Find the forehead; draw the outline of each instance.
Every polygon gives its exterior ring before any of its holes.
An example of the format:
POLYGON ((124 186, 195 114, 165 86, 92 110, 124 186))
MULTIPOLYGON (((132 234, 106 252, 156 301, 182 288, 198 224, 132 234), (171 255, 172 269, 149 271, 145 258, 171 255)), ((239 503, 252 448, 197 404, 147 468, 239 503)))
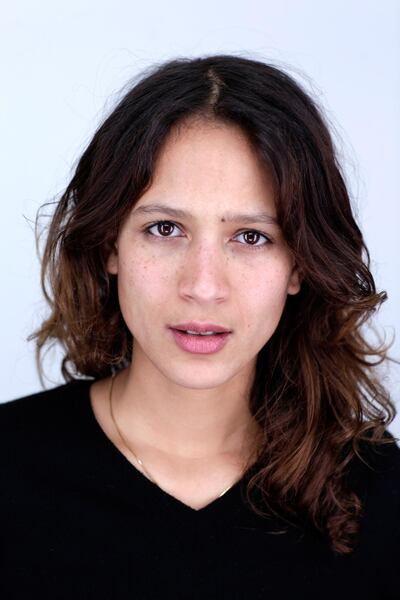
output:
POLYGON ((244 221, 249 214, 266 212, 270 215, 275 213, 273 183, 268 166, 260 158, 247 136, 239 126, 222 123, 196 121, 173 128, 167 137, 157 157, 150 185, 137 203, 138 208, 143 205, 151 204, 158 207, 167 205, 173 209, 169 214, 176 217, 190 217, 205 210, 218 214, 221 221, 232 221, 239 212, 244 221))

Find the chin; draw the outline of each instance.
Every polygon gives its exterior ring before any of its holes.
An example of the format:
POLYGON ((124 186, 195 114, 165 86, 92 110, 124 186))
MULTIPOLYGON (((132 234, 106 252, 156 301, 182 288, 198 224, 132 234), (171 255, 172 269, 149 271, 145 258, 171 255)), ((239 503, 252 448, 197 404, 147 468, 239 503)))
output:
POLYGON ((206 390, 221 387, 236 375, 236 373, 229 372, 222 373, 220 368, 213 374, 213 370, 209 364, 204 366, 199 365, 195 368, 190 368, 184 373, 175 371, 175 376, 170 372, 168 377, 167 373, 164 373, 172 383, 181 387, 194 390, 206 390))

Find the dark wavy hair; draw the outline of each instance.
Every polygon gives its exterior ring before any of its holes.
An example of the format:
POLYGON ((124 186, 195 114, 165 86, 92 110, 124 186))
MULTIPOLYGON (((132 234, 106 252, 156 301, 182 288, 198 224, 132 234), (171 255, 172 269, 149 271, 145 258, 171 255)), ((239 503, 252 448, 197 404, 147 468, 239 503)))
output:
POLYGON ((273 514, 295 524, 300 515, 328 537, 333 550, 340 554, 352 552, 364 507, 346 477, 347 467, 356 454, 361 460, 360 445, 395 442, 384 430, 397 414, 394 404, 373 369, 389 357, 382 341, 376 347, 363 336, 362 327, 386 298, 386 292, 377 293, 370 267, 370 257, 360 230, 354 218, 344 176, 326 120, 317 104, 295 79, 279 67, 256 60, 229 55, 175 59, 143 71, 96 132, 76 166, 71 182, 55 204, 42 255, 42 286, 51 314, 28 339, 36 339, 37 365, 42 376, 43 347, 58 341, 65 351, 61 369, 66 382, 81 377, 103 378, 130 365, 135 344, 120 312, 115 275, 107 273, 106 263, 122 223, 145 190, 151 185, 155 162, 170 129, 188 120, 198 118, 241 126, 274 180, 278 221, 302 276, 300 293, 288 296, 278 327, 257 356, 255 375, 249 398, 250 410, 262 427, 263 439, 247 485, 247 497, 254 511, 261 515, 273 514), (261 493, 264 509, 250 495, 257 490, 261 493))

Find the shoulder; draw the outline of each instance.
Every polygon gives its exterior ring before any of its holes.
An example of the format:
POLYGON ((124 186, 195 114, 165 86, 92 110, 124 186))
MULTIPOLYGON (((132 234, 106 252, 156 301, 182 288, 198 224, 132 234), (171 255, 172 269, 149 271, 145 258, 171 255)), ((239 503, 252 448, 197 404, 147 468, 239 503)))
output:
POLYGON ((354 456, 351 466, 351 476, 355 485, 360 487, 366 480, 370 483, 375 482, 397 482, 397 478, 400 474, 400 448, 398 444, 398 440, 389 430, 385 430, 382 442, 373 442, 371 439, 362 441, 359 446, 359 455, 354 456))
MULTIPOLYGON (((0 513, 14 519, 22 509, 29 514, 31 503, 34 508, 36 502, 47 504, 46 498, 55 500, 56 487, 66 485, 68 480, 74 485, 75 474, 86 459, 88 446, 92 443, 92 438, 86 434, 90 428, 90 421, 87 417, 89 405, 89 380, 79 380, 19 398, 0 404, 0 470, 2 477, 0 499, 0 513)), ((92 463, 94 453, 88 454, 92 463)))
POLYGON ((376 443, 364 441, 360 446, 360 456, 354 457, 349 472, 349 480, 352 490, 356 492, 362 504, 361 539, 361 545, 374 552, 379 546, 385 556, 393 553, 400 542, 400 448, 394 436, 386 429, 384 436, 385 443, 376 443))
POLYGON ((383 442, 361 441, 359 448, 359 454, 354 456, 350 465, 349 474, 351 485, 356 492, 360 494, 363 500, 370 503, 396 503, 400 509, 400 448, 396 438, 387 429, 384 433, 383 442))
POLYGON ((54 423, 60 423, 68 419, 77 403, 82 400, 82 396, 87 392, 92 380, 75 380, 68 383, 46 390, 0 403, 0 439, 4 441, 22 434, 37 433, 41 432, 48 427, 54 427, 54 423))

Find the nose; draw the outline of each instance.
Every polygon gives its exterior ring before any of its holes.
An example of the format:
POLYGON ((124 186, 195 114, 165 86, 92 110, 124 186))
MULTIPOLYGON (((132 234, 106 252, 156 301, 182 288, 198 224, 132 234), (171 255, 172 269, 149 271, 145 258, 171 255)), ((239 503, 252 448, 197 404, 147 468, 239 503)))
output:
POLYGON ((184 299, 197 301, 199 303, 221 302, 227 298, 229 289, 228 280, 228 264, 229 258, 218 243, 210 242, 201 242, 192 246, 185 255, 178 282, 179 293, 184 299))

